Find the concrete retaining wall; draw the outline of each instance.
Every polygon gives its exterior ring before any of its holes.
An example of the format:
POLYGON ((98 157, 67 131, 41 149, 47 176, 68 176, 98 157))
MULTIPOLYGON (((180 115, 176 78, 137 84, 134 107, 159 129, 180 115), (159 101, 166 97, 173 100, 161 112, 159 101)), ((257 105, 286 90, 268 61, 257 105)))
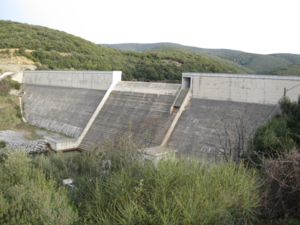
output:
POLYGON ((238 102, 268 104, 276 104, 281 97, 283 96, 285 87, 288 90, 286 94, 291 100, 296 101, 300 92, 300 86, 293 88, 296 85, 300 83, 300 77, 292 76, 257 75, 226 74, 193 73, 183 73, 183 77, 191 77, 193 98, 202 99, 207 99, 238 102), (290 88, 294 89, 289 90, 290 88))
POLYGON ((102 90, 108 90, 111 85, 121 80, 121 71, 24 71, 25 84, 30 84, 48 86, 63 87, 80 88, 102 90))

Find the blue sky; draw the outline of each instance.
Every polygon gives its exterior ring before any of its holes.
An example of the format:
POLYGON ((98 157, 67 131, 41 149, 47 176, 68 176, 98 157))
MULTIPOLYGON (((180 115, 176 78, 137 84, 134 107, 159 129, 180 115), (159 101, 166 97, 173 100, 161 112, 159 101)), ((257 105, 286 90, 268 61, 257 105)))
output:
POLYGON ((0 0, 0 19, 38 25, 64 31, 96 43, 143 43, 170 42, 205 48, 226 48, 261 54, 280 53, 289 53, 300 54, 300 39, 298 10, 300 5, 299 0, 223 0, 186 0, 182 1, 170 0, 147 0, 141 1, 131 0, 31 0, 0 0))

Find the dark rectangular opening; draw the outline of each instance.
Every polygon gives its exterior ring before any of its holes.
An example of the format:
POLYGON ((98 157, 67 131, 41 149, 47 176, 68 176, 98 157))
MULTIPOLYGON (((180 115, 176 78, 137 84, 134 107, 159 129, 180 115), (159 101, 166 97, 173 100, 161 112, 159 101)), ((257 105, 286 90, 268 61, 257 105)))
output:
POLYGON ((182 89, 189 89, 191 84, 191 78, 189 77, 184 77, 183 80, 182 89))

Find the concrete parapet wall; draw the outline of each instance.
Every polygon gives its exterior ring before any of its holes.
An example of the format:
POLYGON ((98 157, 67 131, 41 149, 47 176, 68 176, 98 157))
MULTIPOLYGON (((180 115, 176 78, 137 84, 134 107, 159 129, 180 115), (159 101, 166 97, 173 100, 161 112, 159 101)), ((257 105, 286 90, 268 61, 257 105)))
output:
POLYGON ((191 77, 193 98, 218 100, 239 102, 267 104, 276 104, 281 97, 283 96, 285 87, 288 90, 286 94, 292 101, 296 101, 300 92, 300 86, 293 88, 298 84, 300 84, 300 77, 292 76, 257 75, 226 74, 193 73, 183 73, 183 77, 191 77))
POLYGON ((141 93, 145 93, 161 95, 174 95, 180 91, 181 84, 160 83, 142 82, 135 82, 121 81, 115 86, 113 90, 115 91, 130 92, 141 93))
POLYGON ((111 85, 121 81, 121 77, 122 71, 24 71, 24 80, 25 84, 37 85, 50 86, 61 87, 80 88, 89 89, 104 90, 108 90, 111 86, 111 85))

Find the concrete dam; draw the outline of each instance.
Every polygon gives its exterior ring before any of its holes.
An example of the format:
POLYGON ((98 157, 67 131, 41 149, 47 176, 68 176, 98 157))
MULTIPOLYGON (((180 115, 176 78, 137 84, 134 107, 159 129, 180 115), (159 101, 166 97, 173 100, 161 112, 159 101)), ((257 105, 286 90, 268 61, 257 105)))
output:
POLYGON ((300 83, 300 77, 288 76, 254 75, 191 73, 182 73, 182 84, 121 81, 121 71, 24 71, 20 81, 25 84, 24 94, 22 98, 24 115, 29 124, 70 136, 74 139, 60 140, 47 139, 53 150, 68 150, 72 149, 89 150, 105 140, 115 141, 116 135, 124 135, 130 128, 131 138, 137 142, 142 142, 145 134, 149 135, 149 149, 174 149, 180 154, 208 154, 216 157, 224 152, 225 148, 232 148, 231 144, 248 145, 239 142, 241 129, 245 137, 250 135, 275 112, 278 101, 284 94, 294 101, 298 100, 300 86, 294 87, 300 83))

